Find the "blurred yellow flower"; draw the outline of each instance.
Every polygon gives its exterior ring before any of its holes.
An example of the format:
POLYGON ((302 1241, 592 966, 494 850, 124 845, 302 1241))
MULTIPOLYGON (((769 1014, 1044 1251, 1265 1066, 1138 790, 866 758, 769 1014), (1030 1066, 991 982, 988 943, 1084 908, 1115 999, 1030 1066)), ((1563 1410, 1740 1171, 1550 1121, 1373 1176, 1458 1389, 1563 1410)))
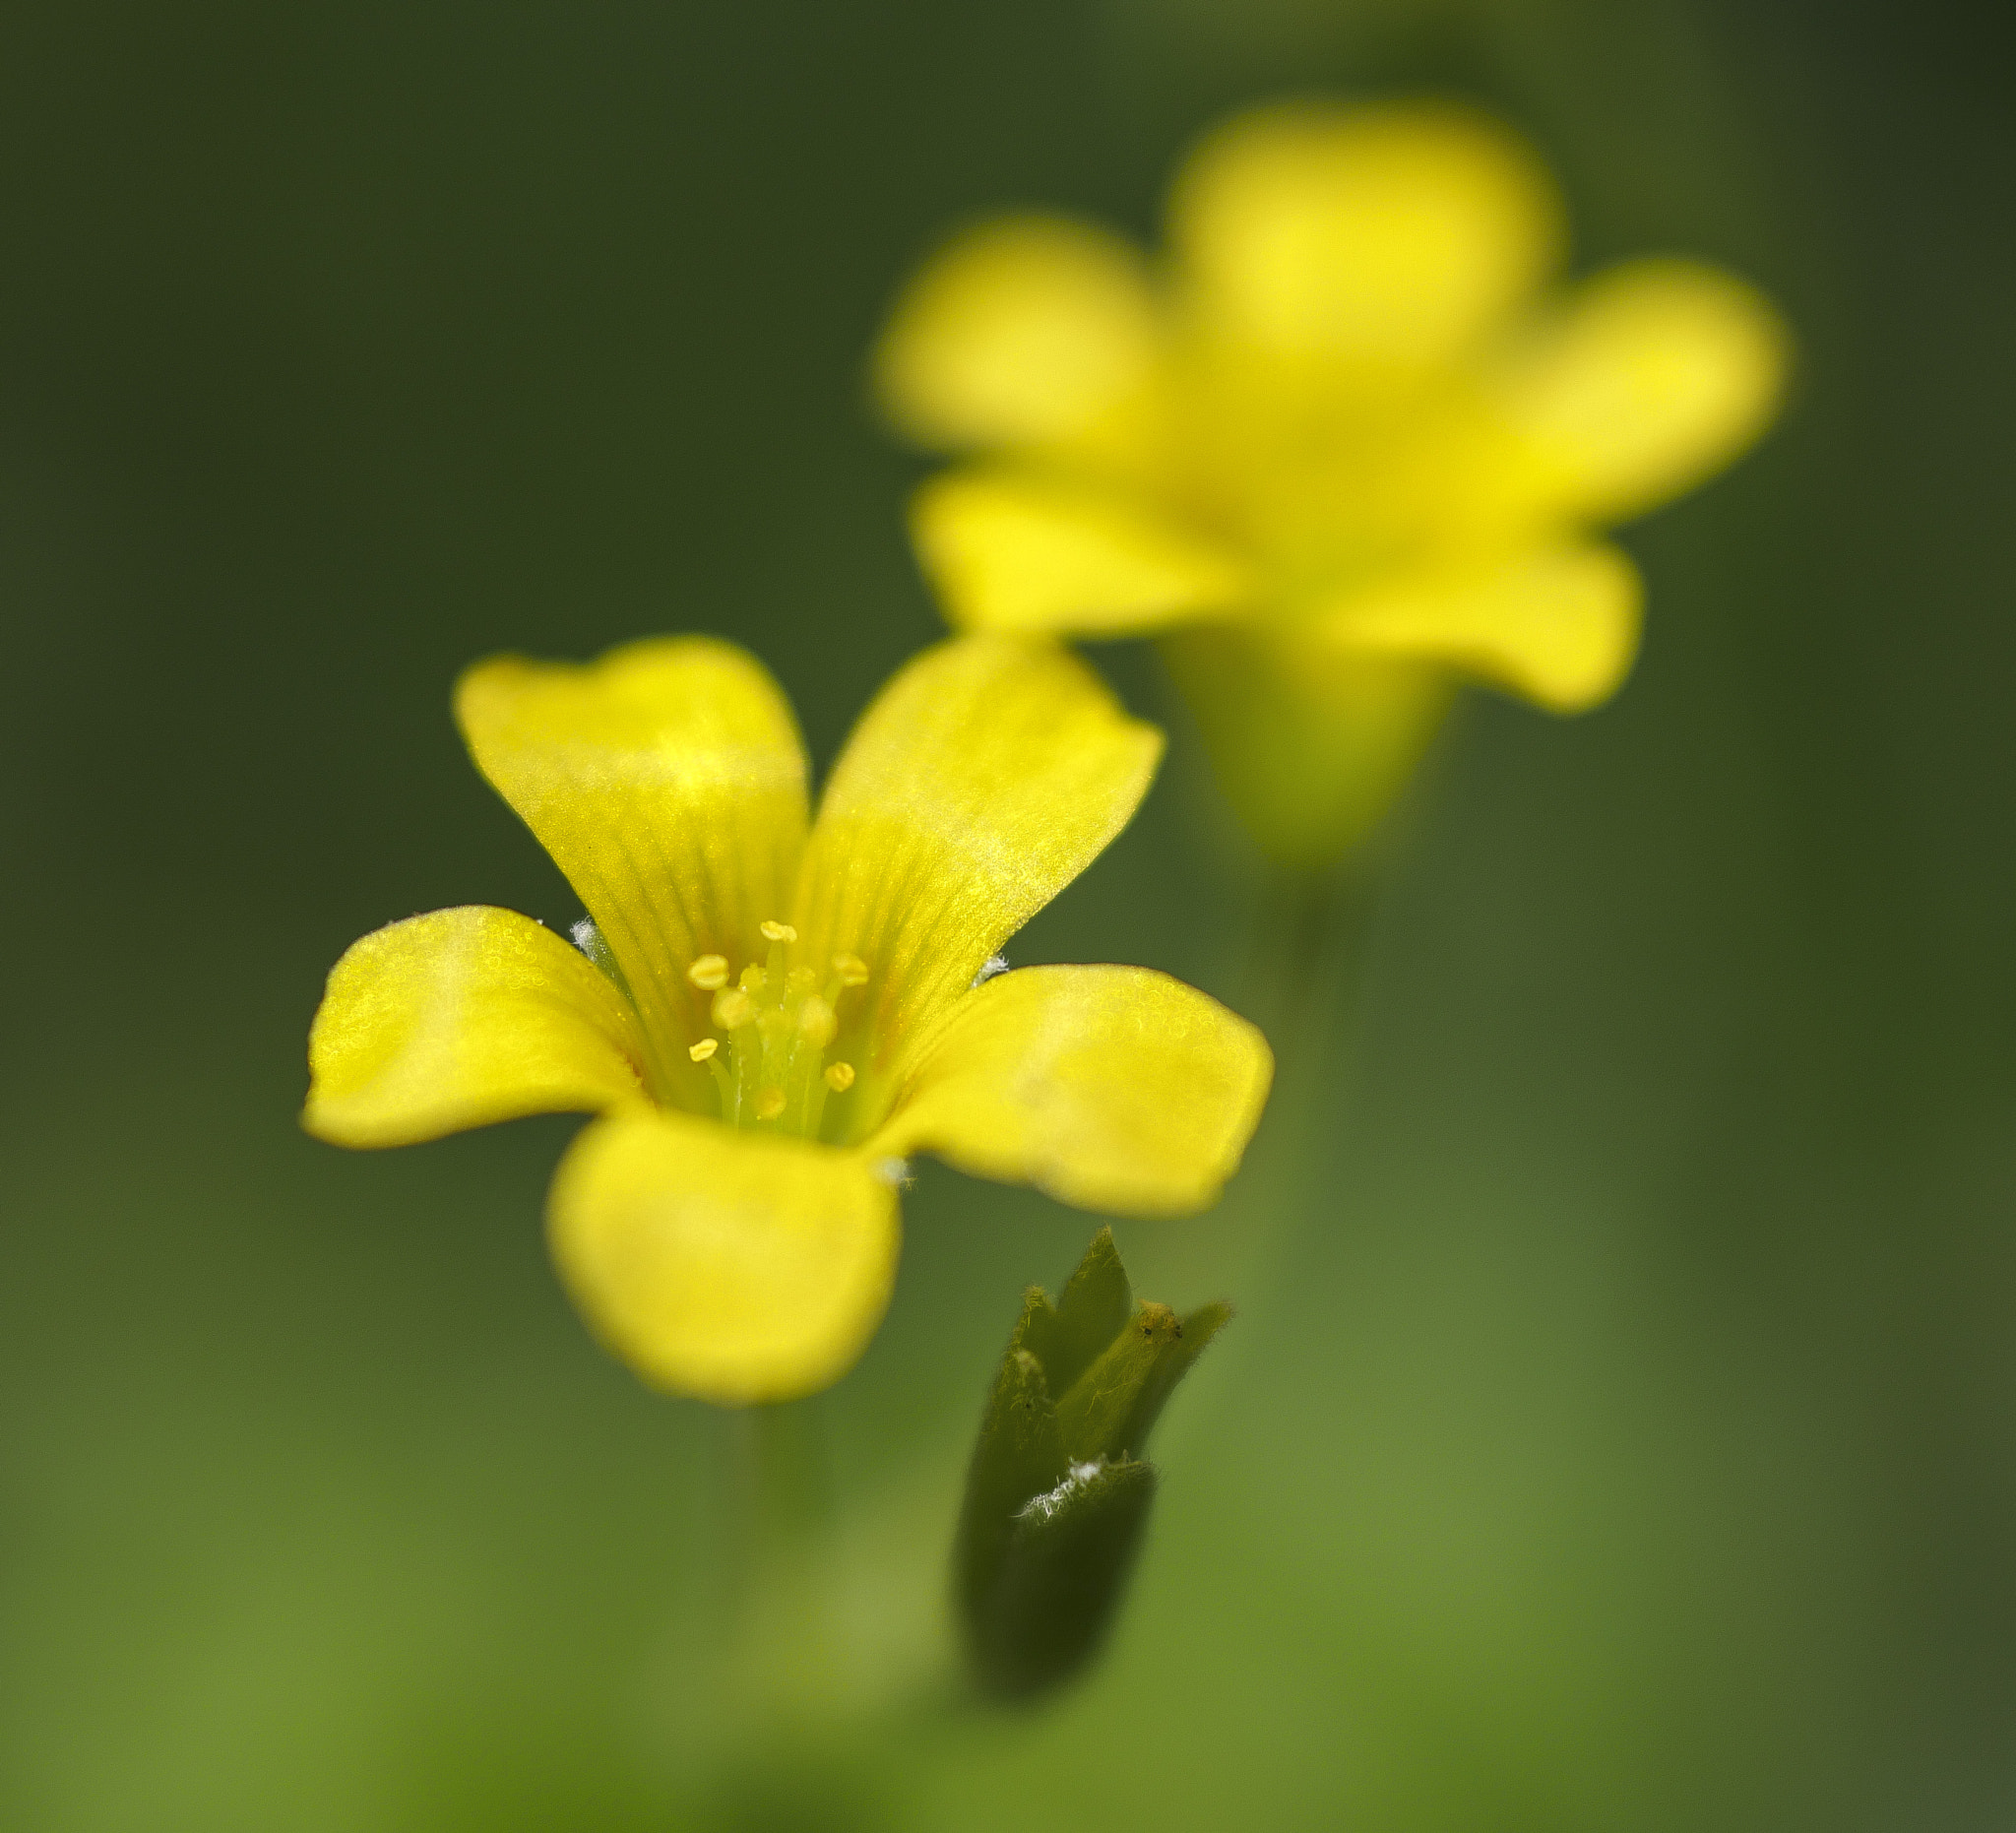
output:
POLYGON ((1546 172, 1524 144, 1484 118, 1433 103, 1349 109, 1302 103, 1245 113, 1207 137, 1174 183, 1164 271, 1103 229, 1058 217, 1015 216, 965 232, 924 267, 901 297, 876 355, 877 392, 897 426, 924 446, 976 456, 922 485, 912 508, 918 556, 958 627, 1101 637, 1160 632, 1231 798, 1271 855, 1299 864, 1334 858, 1364 834, 1406 780, 1462 679, 1488 683, 1559 714, 1593 708, 1619 686, 1637 651, 1642 585, 1629 557, 1595 534, 1694 486, 1753 442, 1776 411, 1788 341, 1771 306, 1745 284, 1700 263, 1667 259, 1626 262, 1559 293, 1544 290, 1563 255, 1562 208, 1546 172))
POLYGON ((805 758, 790 709, 762 665, 733 646, 702 637, 641 641, 584 666, 502 658, 477 664, 460 682, 456 713, 476 764, 560 865, 591 915, 573 947, 527 916, 492 907, 452 908, 392 924, 355 943, 334 969, 311 1034, 307 1129, 346 1147, 395 1146, 536 1111, 595 1112, 557 1171, 547 1217, 557 1267, 593 1329, 653 1384, 725 1403, 787 1398, 833 1382, 857 1357, 886 1308, 898 1251, 897 1188, 906 1155, 927 1150, 976 1174, 1032 1183, 1065 1201, 1112 1212, 1165 1215, 1205 1206, 1235 1166, 1265 1098, 1272 1058, 1256 1030, 1196 990, 1146 969, 1045 966, 999 973, 997 948, 1097 855, 1133 814, 1160 758, 1161 734, 1127 717, 1084 666, 1046 642, 973 636, 924 652, 894 678, 860 721, 808 824, 805 758))

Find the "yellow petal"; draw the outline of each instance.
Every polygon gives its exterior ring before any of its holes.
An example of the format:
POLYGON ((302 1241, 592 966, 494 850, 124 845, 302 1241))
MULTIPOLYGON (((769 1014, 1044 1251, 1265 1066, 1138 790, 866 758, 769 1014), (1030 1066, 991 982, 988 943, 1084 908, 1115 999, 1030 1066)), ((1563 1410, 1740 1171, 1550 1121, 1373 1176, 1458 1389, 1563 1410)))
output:
POLYGON ((1163 745, 1159 730, 1129 718, 1090 668, 1054 645, 994 636, 959 638, 923 652, 893 678, 859 722, 829 781, 806 856, 799 907, 811 961, 849 952, 866 962, 870 978, 862 990, 874 1031, 875 1057, 853 1065, 869 1079, 855 1109, 872 1115, 879 1087, 925 1017, 967 989, 982 965, 1029 918, 1089 864, 1130 818, 1151 781, 1163 745))
POLYGON ((1236 605, 1252 591, 1249 575, 1237 557, 1198 540, 1147 508, 1077 484, 996 470, 947 472, 924 482, 912 502, 912 531, 921 564, 957 627, 1024 633, 1056 632, 1085 636, 1121 636, 1183 622, 1236 605))
POLYGON ((1413 104, 1352 110, 1312 105, 1277 105, 1237 117, 1203 141, 1180 175, 1171 202, 1171 232, 1192 280, 1203 331, 1286 352, 1321 352, 1373 363, 1421 364, 1446 358, 1473 343, 1529 294, 1559 257, 1563 214, 1548 175, 1523 143, 1484 118, 1443 106, 1413 104))
POLYGON ((1611 545, 1583 543, 1551 546, 1391 577, 1347 598, 1321 616, 1310 634, 1352 654, 1437 662, 1491 682, 1560 714, 1583 712, 1609 697, 1621 683, 1635 658, 1641 625, 1642 584, 1630 559, 1611 545))
POLYGON ((1547 505, 1607 520, 1633 515, 1684 491, 1730 463, 1759 436, 1777 411, 1789 357, 1789 336, 1772 306, 1752 287, 1712 268, 1676 260, 1643 261, 1612 269, 1582 288, 1565 314, 1515 354, 1501 378, 1504 406, 1537 470, 1539 492, 1547 505))
POLYGON ((1030 1184, 1079 1207, 1119 1214, 1169 1215, 1192 1212, 1212 1202, 1235 1168, 1259 1117, 1272 1075, 1272 1055, 1258 1030, 1206 995, 1164 975, 1141 968, 1032 967, 991 979, 959 1000, 913 1067, 892 1117, 868 1148, 900 1155, 927 1149, 973 1174, 1030 1184))
POLYGON ((562 1162, 549 1196, 549 1240, 561 1276, 590 1326, 611 1351, 655 1386, 726 1404, 784 1400, 815 1391, 837 1380, 856 1359, 886 1309, 899 1252, 896 1190, 860 1156, 789 1138, 738 1133, 717 1122, 679 1114, 644 1112, 612 1116, 586 1129, 562 1162))
POLYGON ((1102 229, 1061 217, 1020 216, 985 223, 956 238, 920 269, 900 299, 873 360, 878 397, 894 423, 917 443, 943 448, 1042 443, 1071 436, 1144 379, 1155 357, 1160 334, 1142 258, 1128 244, 1102 229))
POLYGON ((1201 626, 1166 636, 1160 644, 1166 665, 1194 712, 1222 790, 1265 856, 1297 869, 1328 866, 1363 845, 1406 786, 1446 714, 1454 694, 1450 671, 1440 664, 1343 650, 1300 631, 1264 627, 1201 626))
POLYGON ((712 952, 742 961, 761 945, 756 928, 785 910, 802 848, 806 821, 805 759, 790 709, 764 668, 738 648, 713 639, 683 636, 635 642, 583 666, 500 657, 468 669, 457 688, 457 715, 477 766, 546 848, 592 915, 624 973, 662 1059, 681 1060, 685 1045, 704 1032, 708 994, 685 980, 690 962, 712 952))
POLYGON ((642 1099, 642 1047, 634 1016, 617 988, 573 947, 527 916, 495 908, 464 906, 390 924, 352 944, 333 970, 310 1034, 311 1086, 302 1124, 317 1137, 351 1148, 410 1144, 508 1118, 540 1112, 595 1111, 642 1099))

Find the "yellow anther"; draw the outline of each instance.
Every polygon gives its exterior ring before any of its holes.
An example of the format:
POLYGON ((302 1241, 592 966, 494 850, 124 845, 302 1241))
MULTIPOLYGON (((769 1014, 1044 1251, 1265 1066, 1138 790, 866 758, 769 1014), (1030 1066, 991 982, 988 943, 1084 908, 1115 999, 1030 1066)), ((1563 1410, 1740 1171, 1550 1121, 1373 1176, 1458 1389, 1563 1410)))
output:
POLYGON ((816 983, 816 974, 808 967, 801 965, 790 969, 787 978, 787 983, 789 989, 801 993, 810 991, 816 983))
POLYGON ((791 925, 772 920, 766 920, 759 925, 761 934, 772 942, 794 943, 797 939, 797 931, 791 925))
POLYGON ((798 1013, 797 1024, 800 1035, 809 1043, 822 1049, 833 1038, 836 1028, 835 1014, 830 1004, 822 997, 813 994, 805 999, 798 1013))
POLYGON ((750 1023, 757 1016, 755 1003, 748 993, 740 988, 728 988, 716 993, 712 1005, 712 1015, 715 1024, 723 1029, 732 1031, 750 1023))
POLYGON ((759 964, 753 962, 746 965, 738 979, 738 984, 743 991, 752 995, 762 990, 765 984, 766 979, 764 968, 759 964))
POLYGON ((855 1072, 851 1065, 844 1061, 836 1061, 825 1068, 823 1078, 828 1088, 837 1093, 843 1093, 852 1085, 855 1079, 855 1072))
POLYGON ((755 1104, 755 1112, 760 1119, 769 1120, 777 1118, 783 1111, 786 1105, 786 1098, 782 1089, 771 1087, 760 1091, 755 1104))
POLYGON ((719 1048, 719 1040, 710 1037, 702 1040, 689 1047, 689 1058, 696 1064, 706 1062, 715 1055, 719 1048))
POLYGON ((693 985, 704 990, 715 991, 725 985, 728 978, 728 963, 723 955, 709 954, 695 959, 687 971, 687 978, 693 985))
POLYGON ((858 956, 842 953, 833 958, 832 967, 843 986, 853 986, 863 984, 869 977, 867 965, 858 956))

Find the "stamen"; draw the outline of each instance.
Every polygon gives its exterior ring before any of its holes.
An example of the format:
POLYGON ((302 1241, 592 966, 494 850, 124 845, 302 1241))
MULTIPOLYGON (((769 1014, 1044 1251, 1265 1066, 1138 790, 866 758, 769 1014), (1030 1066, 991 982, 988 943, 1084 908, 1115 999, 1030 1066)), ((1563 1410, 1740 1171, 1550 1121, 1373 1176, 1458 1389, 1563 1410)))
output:
POLYGON ((755 1125, 818 1139, 827 1097, 852 1089, 858 1078, 851 1062, 824 1063, 825 1052, 839 1034, 842 996, 869 980, 869 966, 859 957, 846 952, 830 957, 831 972, 821 988, 819 970, 805 963, 786 966, 799 933, 793 925, 773 918, 758 925, 768 949, 764 962, 750 961, 733 978, 726 956, 698 956, 686 971, 692 984, 713 994, 710 1010, 716 1035, 688 1046, 692 1062, 705 1065, 719 1090, 722 1120, 737 1128, 755 1125))

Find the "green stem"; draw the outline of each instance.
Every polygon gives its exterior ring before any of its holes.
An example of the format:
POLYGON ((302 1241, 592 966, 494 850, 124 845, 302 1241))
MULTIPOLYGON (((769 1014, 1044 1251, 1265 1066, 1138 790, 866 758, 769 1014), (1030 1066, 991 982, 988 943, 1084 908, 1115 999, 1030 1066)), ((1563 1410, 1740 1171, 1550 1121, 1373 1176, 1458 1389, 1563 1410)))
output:
POLYGON ((1375 896, 1373 876, 1358 866, 1296 867, 1269 866, 1257 902, 1241 1004, 1270 1038, 1282 1082, 1300 1081, 1311 1057, 1320 1062, 1334 1037, 1334 1025, 1341 999, 1355 997, 1375 896))
POLYGON ((817 1399, 748 1409, 724 1415, 724 1572, 728 1580, 722 1666, 714 1692, 724 1717, 712 1767, 710 1824, 779 1833, 867 1822, 857 1809, 868 1780, 850 1748, 849 1732, 855 1710, 834 1589, 837 1579, 836 1509, 817 1399))
POLYGON ((1327 1074, 1349 1045, 1357 1015, 1377 888, 1375 874, 1360 864, 1327 868, 1271 867, 1256 905, 1241 1008, 1263 1028, 1276 1054, 1276 1081, 1267 1115, 1230 1199, 1238 1215, 1226 1287, 1243 1307, 1261 1302, 1310 1210, 1312 1162, 1328 1128, 1336 1124, 1348 1076, 1327 1074))
POLYGON ((820 1405, 815 1399, 747 1408, 738 1416, 746 1431, 754 1516, 751 1526, 780 1551, 802 1547, 830 1526, 833 1502, 820 1405))
POLYGON ((831 1666, 833 1627, 823 1594, 829 1560, 833 1506, 818 1403, 810 1400, 747 1408, 726 1416, 730 1436, 730 1545, 724 1549, 736 1575, 730 1660, 736 1687, 749 1690, 751 1706, 761 1712, 766 1700, 806 1697, 806 1682, 831 1666))

